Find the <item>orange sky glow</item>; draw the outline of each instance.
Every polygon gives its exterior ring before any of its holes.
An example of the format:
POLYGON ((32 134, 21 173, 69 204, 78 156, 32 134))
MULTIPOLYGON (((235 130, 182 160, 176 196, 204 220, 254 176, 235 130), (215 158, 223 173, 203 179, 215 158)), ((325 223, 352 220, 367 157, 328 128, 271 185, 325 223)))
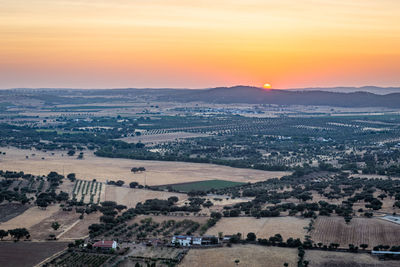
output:
POLYGON ((0 0, 0 88, 35 87, 104 88, 141 87, 160 87, 199 88, 219 86, 246 85, 262 86, 268 82, 275 88, 349 86, 375 85, 380 86, 400 86, 400 0, 220 0, 37 0, 33 1, 11 0, 0 0))

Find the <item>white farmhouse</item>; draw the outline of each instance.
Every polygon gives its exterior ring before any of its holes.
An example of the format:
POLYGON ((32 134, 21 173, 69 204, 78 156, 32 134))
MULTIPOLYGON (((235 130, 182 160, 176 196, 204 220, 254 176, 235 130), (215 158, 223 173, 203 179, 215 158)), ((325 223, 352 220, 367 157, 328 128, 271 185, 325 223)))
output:
POLYGON ((185 247, 189 247, 191 245, 192 237, 188 236, 183 236, 179 235, 177 236, 173 236, 171 243, 175 245, 178 244, 185 247))

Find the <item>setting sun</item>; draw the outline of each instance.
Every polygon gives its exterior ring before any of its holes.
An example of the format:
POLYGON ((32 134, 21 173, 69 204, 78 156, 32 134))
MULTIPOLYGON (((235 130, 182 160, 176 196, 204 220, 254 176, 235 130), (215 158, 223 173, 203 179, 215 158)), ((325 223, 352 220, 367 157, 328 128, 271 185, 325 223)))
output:
POLYGON ((264 89, 271 89, 272 88, 271 84, 267 83, 266 82, 263 86, 264 89))

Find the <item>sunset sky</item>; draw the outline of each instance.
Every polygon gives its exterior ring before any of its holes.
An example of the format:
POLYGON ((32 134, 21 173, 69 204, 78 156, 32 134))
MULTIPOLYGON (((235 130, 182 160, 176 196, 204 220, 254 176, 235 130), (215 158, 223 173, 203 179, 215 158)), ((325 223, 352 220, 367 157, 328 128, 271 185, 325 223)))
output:
POLYGON ((32 87, 106 88, 139 87, 166 87, 199 88, 219 86, 244 85, 261 86, 268 82, 275 88, 330 86, 400 86, 400 0, 77 0, 0 0, 0 88, 32 87))

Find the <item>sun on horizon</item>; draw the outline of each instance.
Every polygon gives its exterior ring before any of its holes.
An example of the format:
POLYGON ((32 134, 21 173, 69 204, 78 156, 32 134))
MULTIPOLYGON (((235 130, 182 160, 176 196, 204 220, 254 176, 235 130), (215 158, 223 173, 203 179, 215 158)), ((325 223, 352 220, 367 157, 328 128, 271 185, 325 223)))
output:
POLYGON ((268 83, 265 83, 263 86, 264 89, 271 89, 272 87, 272 85, 268 83))

